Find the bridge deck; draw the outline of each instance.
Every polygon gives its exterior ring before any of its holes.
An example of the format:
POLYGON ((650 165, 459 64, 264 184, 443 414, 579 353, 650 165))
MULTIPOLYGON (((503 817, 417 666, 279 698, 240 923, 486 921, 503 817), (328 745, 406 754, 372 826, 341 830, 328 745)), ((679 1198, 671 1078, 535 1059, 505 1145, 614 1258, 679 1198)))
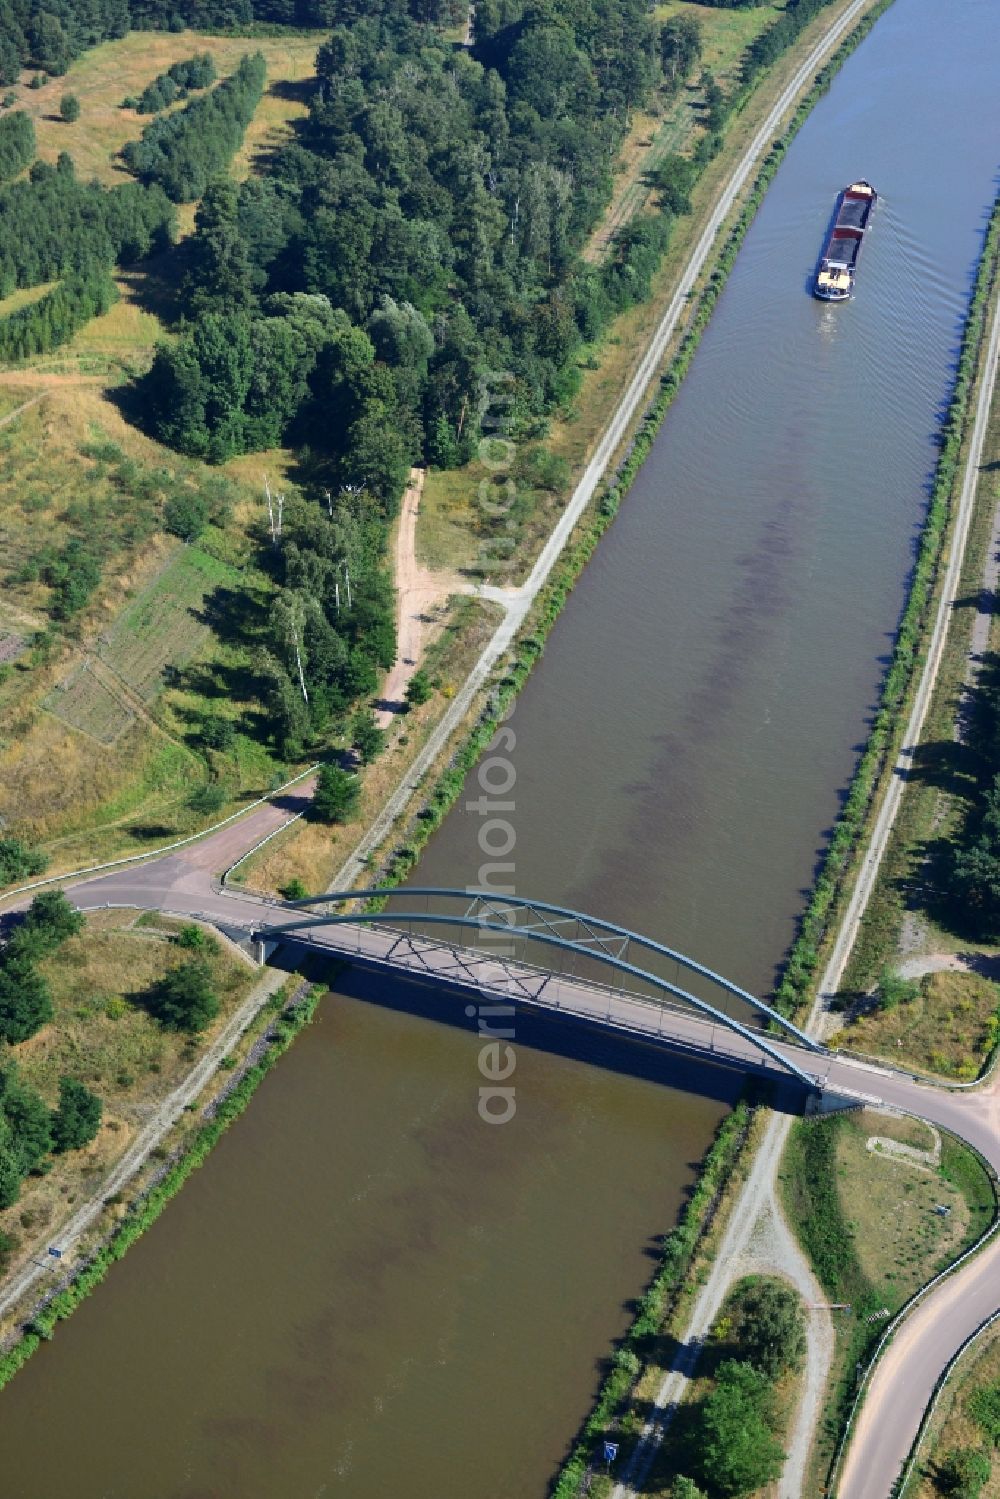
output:
MULTIPOLYGON (((741 1068, 789 1077, 788 1069, 768 1056, 753 1042, 677 1002, 642 995, 630 989, 569 977, 525 962, 419 937, 386 925, 346 924, 290 931, 288 941, 377 970, 499 1003, 528 1005, 683 1050, 690 1050, 741 1068)), ((778 1047, 770 1036, 767 1042, 818 1083, 825 1080, 827 1058, 795 1047, 778 1047)), ((267 938, 274 938, 284 921, 268 921, 267 938)))

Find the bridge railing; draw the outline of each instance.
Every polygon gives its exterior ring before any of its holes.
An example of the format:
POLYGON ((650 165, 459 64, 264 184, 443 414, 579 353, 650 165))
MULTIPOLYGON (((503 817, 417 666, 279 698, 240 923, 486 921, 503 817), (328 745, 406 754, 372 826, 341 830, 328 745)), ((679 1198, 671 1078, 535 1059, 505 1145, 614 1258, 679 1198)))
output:
MULTIPOLYGON (((512 934, 506 926, 436 913, 389 913, 379 910, 356 916, 325 916, 258 928, 259 936, 310 944, 350 956, 362 962, 431 981, 562 1011, 652 1038, 676 1039, 664 1031, 664 1015, 684 1016, 689 1027, 697 1016, 708 1031, 708 1050, 718 1051, 716 1026, 747 1044, 747 1050, 728 1049, 744 1065, 759 1065, 762 1055, 812 1089, 821 1081, 798 1061, 778 1050, 773 1041, 660 976, 644 970, 608 952, 579 947, 566 938, 544 931, 531 931, 530 939, 562 955, 569 954, 601 961, 624 979, 625 974, 659 991, 656 995, 625 994, 625 984, 601 984, 490 951, 486 953, 435 935, 440 928, 468 927, 485 928, 509 938, 512 934), (558 986, 580 993, 597 993, 607 1000, 607 1013, 599 1013, 592 1007, 555 1003, 558 986), (637 1023, 638 1014, 657 1013, 656 1026, 637 1023), (411 924, 428 924, 435 933, 414 936, 411 924), (350 934, 346 942, 338 937, 344 929, 350 934), (405 929, 395 925, 401 919, 407 922, 405 929)), ((696 1044, 706 1050, 703 1038, 696 1044)))

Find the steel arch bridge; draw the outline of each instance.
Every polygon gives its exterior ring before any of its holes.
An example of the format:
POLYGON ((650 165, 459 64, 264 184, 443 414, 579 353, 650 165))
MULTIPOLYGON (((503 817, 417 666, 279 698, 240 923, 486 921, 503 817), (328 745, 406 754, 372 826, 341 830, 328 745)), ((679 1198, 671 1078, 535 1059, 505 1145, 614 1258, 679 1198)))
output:
MULTIPOLYGON (((741 1037, 812 1091, 821 1085, 818 1078, 778 1049, 772 1041, 711 1002, 652 970, 647 963, 664 960, 720 994, 736 999, 779 1028, 793 1045, 826 1057, 825 1047, 761 1000, 714 971, 671 948, 614 923, 550 903, 483 890, 419 887, 334 891, 323 895, 281 904, 281 912, 363 903, 363 908, 349 913, 303 914, 302 920, 262 922, 251 934, 254 939, 278 941, 293 937, 306 942, 341 926, 359 934, 356 952, 341 944, 339 952, 384 966, 464 988, 540 1005, 546 984, 559 973, 511 956, 511 939, 540 944, 561 963, 575 959, 611 972, 613 979, 633 981, 651 987, 663 1008, 698 1012, 706 1019, 741 1037), (377 958, 361 951, 360 930, 380 928, 389 941, 377 958), (479 945, 473 947, 443 937, 441 928, 477 933, 479 945), (387 909, 383 903, 405 899, 406 909, 387 909), (498 936, 507 946, 507 952, 496 951, 498 936), (481 944, 484 938, 493 949, 484 955, 481 944), (420 899, 428 904, 423 911, 413 908, 420 899), (647 958, 642 964, 630 960, 635 956, 647 958), (425 930, 414 937, 414 926, 425 930), (431 901, 443 909, 429 909, 431 901)), ((615 992, 616 984, 595 984, 574 974, 571 982, 580 988, 615 992)))

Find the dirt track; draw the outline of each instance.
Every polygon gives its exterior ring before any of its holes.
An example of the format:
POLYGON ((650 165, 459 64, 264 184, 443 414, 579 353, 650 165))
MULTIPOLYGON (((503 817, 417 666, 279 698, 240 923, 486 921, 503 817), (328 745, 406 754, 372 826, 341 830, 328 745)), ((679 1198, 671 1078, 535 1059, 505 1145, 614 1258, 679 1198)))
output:
POLYGON ((397 660, 386 679, 376 717, 380 727, 385 728, 404 707, 406 687, 419 665, 430 639, 440 627, 433 616, 453 593, 473 591, 472 586, 448 572, 433 572, 419 564, 416 553, 416 530, 425 475, 423 468, 413 468, 402 501, 394 552, 394 571, 396 594, 397 660))

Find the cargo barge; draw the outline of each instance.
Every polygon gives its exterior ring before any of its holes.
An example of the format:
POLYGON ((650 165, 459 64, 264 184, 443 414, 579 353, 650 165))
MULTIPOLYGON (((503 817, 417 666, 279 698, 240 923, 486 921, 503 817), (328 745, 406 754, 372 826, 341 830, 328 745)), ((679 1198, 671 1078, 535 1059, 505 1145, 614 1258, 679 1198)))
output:
POLYGON ((865 234, 877 201, 877 193, 867 181, 862 180, 851 184, 842 191, 831 228, 823 248, 814 284, 814 295, 822 300, 839 301, 848 299, 853 293, 855 274, 865 234))

